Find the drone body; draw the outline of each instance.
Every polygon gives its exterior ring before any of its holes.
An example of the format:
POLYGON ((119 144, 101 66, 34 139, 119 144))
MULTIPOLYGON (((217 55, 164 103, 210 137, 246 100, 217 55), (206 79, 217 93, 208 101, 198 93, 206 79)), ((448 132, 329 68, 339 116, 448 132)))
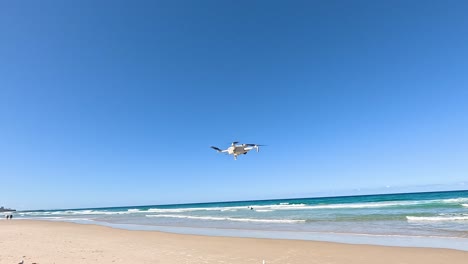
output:
POLYGON ((210 147, 220 153, 226 153, 230 155, 233 155, 235 161, 236 159, 237 161, 237 156, 240 155, 244 154, 244 156, 248 152, 253 149, 256 149, 257 152, 259 152, 259 146, 263 146, 264 145, 252 144, 237 144, 240 142, 232 142, 231 146, 224 150, 222 150, 216 147, 212 146, 210 147))

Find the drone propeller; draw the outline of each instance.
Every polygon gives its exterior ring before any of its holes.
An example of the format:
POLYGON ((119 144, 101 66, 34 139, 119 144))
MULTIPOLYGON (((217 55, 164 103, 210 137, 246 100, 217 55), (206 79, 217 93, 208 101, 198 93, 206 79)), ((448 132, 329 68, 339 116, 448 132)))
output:
POLYGON ((211 148, 219 152, 223 151, 222 150, 214 146, 211 146, 211 148))

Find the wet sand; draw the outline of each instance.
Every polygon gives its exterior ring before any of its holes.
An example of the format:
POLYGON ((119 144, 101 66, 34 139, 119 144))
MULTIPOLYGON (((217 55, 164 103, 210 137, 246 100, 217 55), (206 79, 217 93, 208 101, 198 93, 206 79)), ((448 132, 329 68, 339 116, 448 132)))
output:
POLYGON ((70 223, 46 221, 16 220, 0 220, 0 264, 15 264, 24 259, 25 264, 35 263, 40 264, 63 263, 71 264, 84 263, 141 263, 145 264, 163 263, 167 264, 176 263, 231 263, 235 264, 260 263, 264 261, 268 264, 316 263, 331 264, 335 263, 350 264, 398 263, 425 264, 435 263, 466 264, 468 260, 468 251, 462 251, 446 249, 394 247, 365 245, 356 245, 311 241, 218 237, 173 234, 153 231, 130 231, 95 225, 86 225, 70 223))

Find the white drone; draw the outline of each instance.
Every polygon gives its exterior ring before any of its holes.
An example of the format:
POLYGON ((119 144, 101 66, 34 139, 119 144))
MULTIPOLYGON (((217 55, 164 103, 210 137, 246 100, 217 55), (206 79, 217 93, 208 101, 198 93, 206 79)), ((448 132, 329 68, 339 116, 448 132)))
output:
POLYGON ((210 147, 220 153, 226 153, 234 156, 234 160, 237 160, 237 156, 243 154, 245 155, 248 152, 253 149, 256 149, 257 152, 259 152, 259 147, 265 145, 253 144, 238 144, 239 142, 235 141, 237 142, 232 142, 231 146, 224 150, 222 150, 214 146, 210 147))

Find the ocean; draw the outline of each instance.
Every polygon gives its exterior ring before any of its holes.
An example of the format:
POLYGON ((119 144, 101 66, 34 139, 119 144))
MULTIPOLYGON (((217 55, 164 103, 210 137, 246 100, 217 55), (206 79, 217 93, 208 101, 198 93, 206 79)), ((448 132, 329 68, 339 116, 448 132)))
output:
POLYGON ((59 221, 67 221, 85 224, 96 224, 134 230, 154 230, 178 233, 208 235, 311 240, 328 241, 361 244, 450 248, 468 251, 468 191, 450 191, 444 192, 413 193, 334 197, 307 198, 187 204, 135 206, 99 208, 23 211, 15 213, 15 219, 29 219, 59 221))

